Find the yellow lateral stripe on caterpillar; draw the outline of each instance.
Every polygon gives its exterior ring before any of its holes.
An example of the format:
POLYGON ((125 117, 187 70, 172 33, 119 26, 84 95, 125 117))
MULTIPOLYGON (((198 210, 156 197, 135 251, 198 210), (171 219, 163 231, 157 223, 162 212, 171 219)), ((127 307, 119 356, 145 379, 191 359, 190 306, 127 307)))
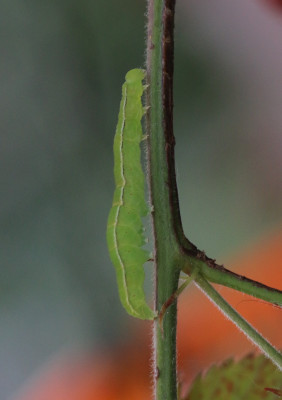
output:
POLYGON ((141 164, 141 154, 140 143, 143 138, 141 121, 144 111, 141 100, 144 90, 143 81, 145 77, 145 71, 140 69, 133 69, 126 74, 125 81, 122 87, 122 96, 114 143, 114 163, 115 189, 112 206, 108 219, 107 232, 107 240, 110 256, 116 271, 119 293, 122 304, 129 314, 140 319, 154 319, 157 314, 147 305, 143 288, 145 276, 143 265, 150 258, 148 252, 142 248, 145 242, 142 219, 149 211, 145 200, 144 187, 144 175, 141 164))

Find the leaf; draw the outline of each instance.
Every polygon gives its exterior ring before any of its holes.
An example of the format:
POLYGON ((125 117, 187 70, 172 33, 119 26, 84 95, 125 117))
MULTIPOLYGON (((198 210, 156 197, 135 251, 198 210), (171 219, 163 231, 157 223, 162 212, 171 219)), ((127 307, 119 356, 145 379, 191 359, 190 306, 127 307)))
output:
POLYGON ((212 366, 205 374, 197 376, 191 386, 189 394, 182 400, 257 400, 261 399, 268 400, 277 399, 280 395, 282 387, 282 373, 274 366, 270 360, 266 359, 263 355, 257 356, 251 354, 237 362, 230 359, 219 366, 212 366))

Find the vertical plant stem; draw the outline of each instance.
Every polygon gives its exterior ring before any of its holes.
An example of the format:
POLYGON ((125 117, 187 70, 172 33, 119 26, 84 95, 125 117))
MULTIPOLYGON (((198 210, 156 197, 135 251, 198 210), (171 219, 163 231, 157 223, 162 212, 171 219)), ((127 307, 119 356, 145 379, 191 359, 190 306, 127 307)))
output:
MULTIPOLYGON (((153 208, 153 224, 155 244, 155 308, 159 312, 164 304, 177 289, 179 276, 179 256, 180 252, 177 237, 182 231, 179 213, 178 198, 175 180, 174 163, 174 139, 172 127, 172 106, 173 56, 173 42, 174 8, 175 0, 148 0, 147 78, 149 86, 147 92, 147 104, 149 108, 147 115, 148 150, 150 195, 153 208)), ((176 351, 176 330, 177 306, 176 301, 168 310, 164 318, 162 331, 156 320, 154 328, 155 352, 154 356, 156 381, 155 388, 155 400, 177 400, 176 351)))
MULTIPOLYGON (((198 269, 196 264, 200 261, 208 267, 214 267, 215 263, 210 264, 210 260, 191 243, 184 235, 181 222, 175 173, 174 155, 173 112, 173 98, 174 22, 175 0, 148 0, 147 63, 147 103, 149 107, 146 118, 148 139, 149 184, 151 200, 154 236, 155 288, 155 308, 159 315, 163 306, 170 299, 174 298, 173 294, 177 292, 180 269, 183 269, 189 276, 198 269)), ((177 300, 166 311, 163 322, 162 330, 157 320, 154 324, 154 340, 155 400, 177 400, 176 345, 177 300)), ((272 352, 278 366, 280 357, 266 340, 258 338, 254 333, 254 329, 241 318, 218 294, 214 294, 213 289, 204 278, 196 279, 198 285, 247 335, 253 342, 258 344, 267 352, 272 352)))

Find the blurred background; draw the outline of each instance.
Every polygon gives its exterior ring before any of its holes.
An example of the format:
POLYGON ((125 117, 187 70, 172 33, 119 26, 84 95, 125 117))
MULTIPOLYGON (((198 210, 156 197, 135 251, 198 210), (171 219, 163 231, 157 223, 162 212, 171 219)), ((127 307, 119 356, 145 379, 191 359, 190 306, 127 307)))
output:
MULTIPOLYGON (((144 28, 146 5, 144 0, 72 1, 7 0, 0 3, 1 95, 1 188, 0 369, 1 400, 11 398, 37 371, 58 353, 72 351, 95 351, 125 340, 129 319, 121 307, 115 282, 115 274, 107 253, 105 238, 106 223, 114 188, 112 147, 124 75, 130 69, 144 65, 144 28)), ((221 262, 282 223, 282 112, 282 32, 281 15, 261 0, 213 0, 178 0, 176 20, 175 91, 175 125, 177 176, 184 229, 189 239, 221 262)))

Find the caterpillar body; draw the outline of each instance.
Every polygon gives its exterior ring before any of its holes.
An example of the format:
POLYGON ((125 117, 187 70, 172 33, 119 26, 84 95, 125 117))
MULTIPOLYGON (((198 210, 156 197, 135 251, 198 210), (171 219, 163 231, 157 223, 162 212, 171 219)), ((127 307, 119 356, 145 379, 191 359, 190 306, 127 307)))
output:
POLYGON ((141 122, 144 111, 141 100, 144 89, 143 81, 145 77, 145 71, 141 69, 133 69, 126 74, 125 81, 122 87, 122 95, 117 126, 114 141, 114 166, 115 188, 112 206, 108 219, 107 232, 107 240, 110 256, 116 271, 119 294, 122 303, 127 312, 133 316, 142 319, 155 319, 155 312, 147 305, 143 287, 145 276, 143 265, 150 258, 149 253, 142 248, 145 243, 144 231, 142 219, 149 211, 145 198, 144 189, 145 180, 141 164, 141 154, 140 143, 143 137, 142 126, 141 122))

